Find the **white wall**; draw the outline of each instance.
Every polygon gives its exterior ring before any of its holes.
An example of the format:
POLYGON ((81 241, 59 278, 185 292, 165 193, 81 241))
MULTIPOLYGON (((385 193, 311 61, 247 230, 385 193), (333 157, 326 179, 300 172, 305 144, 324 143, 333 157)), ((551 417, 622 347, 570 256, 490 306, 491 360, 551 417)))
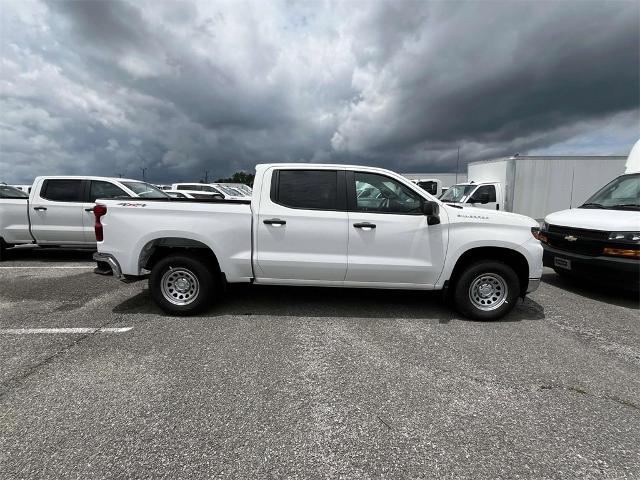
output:
POLYGON ((577 207, 583 203, 594 193, 610 181, 623 173, 625 161, 623 158, 603 158, 593 159, 587 158, 563 159, 558 157, 549 159, 516 159, 516 163, 513 196, 512 211, 526 215, 536 219, 541 219, 548 214, 560 210, 577 207))

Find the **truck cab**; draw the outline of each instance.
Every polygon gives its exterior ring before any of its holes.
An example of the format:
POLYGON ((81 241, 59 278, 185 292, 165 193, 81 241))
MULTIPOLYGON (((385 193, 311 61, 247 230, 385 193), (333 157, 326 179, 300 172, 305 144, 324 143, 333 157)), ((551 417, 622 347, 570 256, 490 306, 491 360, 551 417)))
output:
POLYGON ((500 210, 504 208, 504 204, 502 186, 499 182, 488 182, 476 183, 472 181, 454 185, 447 190, 440 198, 444 203, 459 204, 465 204, 468 206, 493 210, 500 210))
POLYGON ((30 244, 58 246, 95 247, 94 220, 93 211, 96 198, 167 198, 166 194, 149 184, 135 180, 118 178, 79 176, 48 176, 35 178, 30 194, 14 195, 0 199, 0 260, 5 249, 12 246, 22 244, 30 244))

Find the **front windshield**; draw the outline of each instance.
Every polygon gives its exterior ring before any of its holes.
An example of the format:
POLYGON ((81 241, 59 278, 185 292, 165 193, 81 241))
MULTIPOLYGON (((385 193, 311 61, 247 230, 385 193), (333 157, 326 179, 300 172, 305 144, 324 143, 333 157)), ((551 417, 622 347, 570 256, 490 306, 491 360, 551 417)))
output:
POLYGON ((14 187, 7 185, 0 185, 0 198, 27 198, 30 196, 23 191, 14 187))
POLYGON ((122 182, 125 186, 131 190, 140 198, 146 198, 150 199, 165 198, 170 197, 167 194, 153 185, 147 183, 141 182, 122 182))
POLYGON ((640 210, 640 173, 636 174, 624 175, 615 179, 593 195, 580 207, 584 208, 626 209, 635 210, 640 210))
POLYGON ((476 186, 475 184, 473 185, 455 185, 449 188, 440 198, 441 201, 446 202, 450 202, 454 203, 461 202, 462 198, 468 196, 476 186))

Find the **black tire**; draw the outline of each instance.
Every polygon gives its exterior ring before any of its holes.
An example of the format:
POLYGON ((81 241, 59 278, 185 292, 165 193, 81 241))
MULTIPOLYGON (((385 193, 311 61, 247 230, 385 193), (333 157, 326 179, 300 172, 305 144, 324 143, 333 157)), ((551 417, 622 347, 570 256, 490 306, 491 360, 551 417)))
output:
POLYGON ((498 260, 483 260, 468 265, 461 273, 456 280, 453 293, 453 300, 458 311, 466 317, 474 320, 489 321, 500 319, 512 310, 515 306, 520 293, 520 281, 512 267, 498 260), (483 301, 487 305, 480 305, 483 301))
POLYGON ((151 270, 149 281, 149 289, 154 302, 166 313, 178 316, 187 316, 196 314, 205 311, 219 295, 221 291, 210 268, 206 265, 205 260, 186 254, 174 254, 161 259, 151 270), (171 301, 166 297, 172 297, 171 301))

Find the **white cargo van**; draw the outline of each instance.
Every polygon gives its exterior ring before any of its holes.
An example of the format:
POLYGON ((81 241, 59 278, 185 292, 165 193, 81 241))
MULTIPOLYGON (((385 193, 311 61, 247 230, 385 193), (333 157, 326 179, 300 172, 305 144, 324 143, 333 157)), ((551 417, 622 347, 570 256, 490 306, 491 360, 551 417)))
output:
POLYGON ((587 280, 635 290, 640 289, 640 139, 632 149, 627 160, 625 173, 608 183, 584 202, 580 207, 556 212, 546 216, 539 235, 544 249, 544 265, 553 268, 559 275, 579 277, 587 280))

